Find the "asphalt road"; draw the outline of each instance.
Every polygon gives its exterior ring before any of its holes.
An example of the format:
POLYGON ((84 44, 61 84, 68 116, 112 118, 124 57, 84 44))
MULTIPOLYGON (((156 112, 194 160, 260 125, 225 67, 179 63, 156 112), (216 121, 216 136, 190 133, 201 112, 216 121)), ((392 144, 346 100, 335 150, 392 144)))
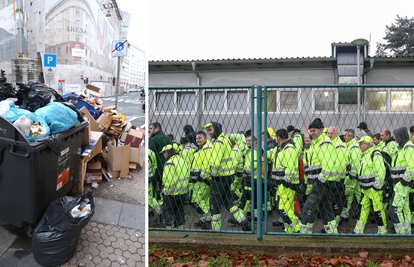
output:
MULTIPOLYGON (((119 112, 127 117, 127 120, 129 120, 135 125, 139 127, 145 124, 145 113, 142 109, 142 105, 138 103, 138 99, 140 94, 139 92, 130 92, 130 93, 118 96, 118 103, 117 107, 119 112)), ((103 98, 103 103, 104 107, 115 106, 115 97, 109 97, 107 98, 103 98)))

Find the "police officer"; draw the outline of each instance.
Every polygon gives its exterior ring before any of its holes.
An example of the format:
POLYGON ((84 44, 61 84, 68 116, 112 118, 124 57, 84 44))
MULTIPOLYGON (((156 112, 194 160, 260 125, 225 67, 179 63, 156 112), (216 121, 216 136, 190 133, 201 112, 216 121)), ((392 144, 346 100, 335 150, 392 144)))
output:
POLYGON ((357 178, 360 165, 360 161, 362 157, 362 152, 355 138, 355 131, 352 129, 346 129, 344 135, 345 140, 346 142, 347 150, 346 152, 347 176, 344 183, 345 187, 346 205, 345 205, 341 214, 341 221, 349 221, 349 213, 352 206, 354 199, 358 205, 361 199, 361 192, 359 183, 357 178))
POLYGON ((162 180, 163 185, 162 192, 164 202, 162 208, 164 223, 165 228, 173 228, 184 229, 185 215, 184 202, 186 198, 186 194, 188 193, 189 170, 185 162, 176 152, 173 145, 166 145, 160 153, 163 153, 167 161, 164 165, 164 170, 162 180))
MULTIPOLYGON (((298 191, 300 180, 299 181, 298 159, 298 155, 296 151, 295 146, 292 140, 289 140, 288 131, 285 129, 280 129, 276 131, 277 138, 280 145, 274 155, 274 164, 272 169, 271 178, 273 182, 273 186, 277 187, 276 204, 278 213, 283 220, 285 233, 295 233, 300 231, 300 221, 294 211, 294 200, 297 189, 298 191)), ((277 222, 273 225, 278 224, 277 222)))
POLYGON ((210 183, 211 179, 210 172, 210 162, 211 158, 212 146, 211 142, 207 138, 205 131, 200 131, 196 133, 196 140, 198 147, 191 162, 190 173, 190 182, 193 186, 192 202, 199 216, 200 221, 193 224, 196 227, 200 227, 203 229, 211 229, 210 202, 209 196, 210 194, 210 183))
POLYGON ((308 170, 308 179, 313 185, 312 190, 306 201, 302 210, 302 222, 300 232, 303 233, 312 233, 313 224, 318 207, 322 217, 322 221, 324 226, 325 232, 329 234, 338 233, 335 218, 332 207, 333 203, 334 191, 336 187, 336 171, 334 159, 334 147, 329 138, 324 132, 324 126, 322 122, 318 117, 309 126, 309 128, 312 138, 313 151, 308 170))
POLYGON ((339 132, 335 126, 328 127, 328 136, 331 140, 335 148, 335 153, 334 155, 335 159, 336 175, 337 189, 335 193, 334 204, 334 209, 335 219, 338 224, 340 223, 340 215, 342 211, 345 201, 345 197, 344 182, 346 175, 346 165, 347 161, 346 158, 346 154, 347 150, 345 145, 342 141, 339 136, 339 132))
POLYGON ((210 192, 211 211, 212 221, 212 229, 218 232, 221 228, 221 207, 222 205, 233 214, 234 217, 242 227, 244 231, 251 231, 251 227, 242 211, 233 202, 230 187, 231 184, 234 180, 235 169, 233 165, 231 143, 228 137, 223 134, 221 124, 214 122, 210 122, 202 128, 207 129, 208 133, 214 139, 210 164, 211 175, 210 192))
POLYGON ((394 168, 392 168, 392 178, 399 180, 394 187, 394 195, 390 211, 391 218, 397 234, 411 234, 411 225, 412 217, 410 211, 410 192, 414 186, 414 151, 413 138, 409 138, 407 129, 404 127, 394 130, 394 135, 400 148, 403 148, 397 154, 394 168))
POLYGON ((362 158, 360 167, 358 171, 358 178, 361 188, 362 199, 360 205, 360 215, 355 227, 354 232, 358 234, 363 234, 364 229, 367 222, 371 204, 372 204, 373 208, 374 217, 378 226, 378 234, 387 234, 387 226, 385 214, 382 202, 383 198, 383 187, 385 183, 385 178, 386 170, 384 164, 382 155, 376 148, 371 137, 367 136, 363 136, 358 142, 364 156, 362 158))

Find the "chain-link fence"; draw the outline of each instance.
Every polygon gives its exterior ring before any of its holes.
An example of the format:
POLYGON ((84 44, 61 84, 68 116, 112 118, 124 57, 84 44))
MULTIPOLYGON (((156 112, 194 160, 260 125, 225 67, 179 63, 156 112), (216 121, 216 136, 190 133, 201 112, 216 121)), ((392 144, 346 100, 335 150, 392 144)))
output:
POLYGON ((414 123, 411 118, 414 110, 412 101, 413 85, 324 85, 304 86, 256 86, 190 87, 149 87, 149 123, 159 122, 150 126, 150 149, 154 150, 156 165, 151 181, 150 196, 151 221, 149 229, 183 229, 189 231, 205 231, 214 230, 255 233, 261 238, 262 233, 269 234, 297 233, 306 234, 332 233, 349 234, 411 234, 411 224, 414 220, 414 209, 411 190, 414 173, 414 162, 411 157, 414 150, 408 130, 414 123), (162 173, 163 166, 173 166, 181 171, 174 177, 172 170, 162 173), (159 153, 166 144, 172 144, 171 153, 159 153), (175 182, 187 178, 188 182, 175 182), (209 124, 215 121, 221 125, 209 124), (165 187, 172 189, 164 192, 165 187))

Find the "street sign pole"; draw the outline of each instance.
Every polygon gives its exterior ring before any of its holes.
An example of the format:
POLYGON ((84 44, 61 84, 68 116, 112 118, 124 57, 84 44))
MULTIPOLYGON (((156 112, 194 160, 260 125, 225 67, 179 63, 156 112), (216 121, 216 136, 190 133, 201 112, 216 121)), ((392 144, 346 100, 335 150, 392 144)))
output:
POLYGON ((118 94, 120 79, 120 73, 121 61, 121 57, 126 56, 127 56, 127 49, 128 43, 127 45, 127 40, 123 41, 114 41, 112 45, 112 56, 114 57, 118 57, 116 85, 115 100, 115 106, 117 106, 118 102, 118 94))
POLYGON ((115 99, 115 105, 117 108, 118 98, 118 92, 120 77, 120 69, 121 57, 118 57, 117 76, 116 86, 115 99))

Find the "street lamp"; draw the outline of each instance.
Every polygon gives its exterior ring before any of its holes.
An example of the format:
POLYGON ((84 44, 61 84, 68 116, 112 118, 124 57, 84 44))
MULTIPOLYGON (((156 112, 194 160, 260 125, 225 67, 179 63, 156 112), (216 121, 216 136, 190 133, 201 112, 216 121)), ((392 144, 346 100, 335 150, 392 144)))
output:
MULTIPOLYGON (((368 40, 361 38, 360 38, 353 40, 351 43, 357 46, 357 84, 360 85, 361 83, 360 64, 360 47, 363 46, 367 45, 369 42, 368 40)), ((358 104, 358 123, 360 123, 360 87, 358 87, 358 94, 357 98, 358 104)), ((365 115, 365 112, 364 113, 365 115)), ((365 118, 364 119, 365 121, 365 118)))

